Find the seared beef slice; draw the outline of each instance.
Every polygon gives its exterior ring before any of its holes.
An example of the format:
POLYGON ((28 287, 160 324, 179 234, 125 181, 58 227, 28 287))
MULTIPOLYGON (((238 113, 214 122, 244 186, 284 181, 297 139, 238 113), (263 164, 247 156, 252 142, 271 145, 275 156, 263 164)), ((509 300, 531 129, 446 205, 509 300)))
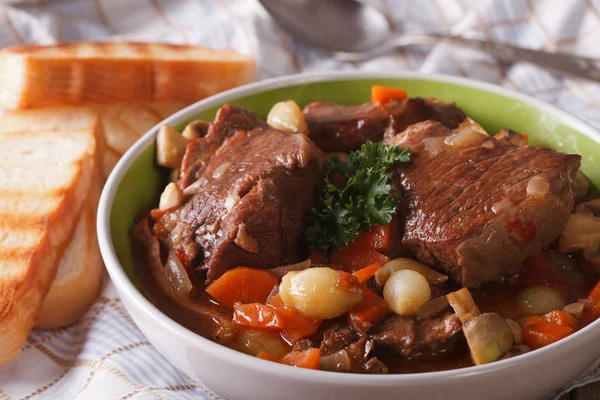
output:
POLYGON ((520 148, 507 141, 499 141, 490 137, 462 147, 445 145, 444 140, 454 133, 437 122, 428 121, 411 126, 388 142, 413 151, 411 163, 400 168, 395 179, 403 191, 406 222, 403 244, 412 249, 420 260, 430 265, 441 267, 457 282, 467 287, 475 287, 485 282, 496 280, 504 275, 518 272, 522 261, 538 252, 557 238, 567 220, 574 203, 573 188, 576 173, 580 165, 580 156, 561 153, 549 149, 529 146, 520 148), (528 195, 527 188, 533 177, 545 190, 537 190, 528 195))
POLYGON ((207 282, 213 281, 229 269, 239 266, 259 268, 270 268, 283 264, 291 256, 296 254, 302 240, 309 209, 313 206, 322 176, 321 153, 309 139, 302 135, 296 135, 262 126, 249 131, 240 129, 219 134, 226 136, 220 147, 210 134, 217 136, 216 130, 210 129, 206 138, 198 139, 199 143, 188 148, 188 153, 193 152, 200 162, 196 162, 189 157, 188 163, 194 167, 195 182, 185 188, 189 195, 181 208, 165 214, 155 226, 155 232, 167 248, 175 251, 190 267, 207 271, 207 282), (205 152, 197 151, 203 140, 216 142, 205 144, 205 152))
POLYGON ((412 124, 427 120, 435 120, 450 128, 455 128, 466 118, 465 114, 453 104, 448 104, 433 100, 418 98, 412 98, 403 100, 391 100, 385 103, 369 103, 353 106, 345 106, 332 103, 317 102, 307 105, 303 110, 310 133, 310 137, 322 151, 351 151, 356 150, 367 141, 379 142, 385 137, 390 137, 403 130, 412 124))
POLYGON ((232 136, 239 130, 250 130, 260 126, 266 126, 266 124, 258 119, 256 115, 243 107, 228 104, 224 104, 218 111, 214 122, 210 123, 205 137, 199 139, 189 143, 186 153, 182 162, 181 179, 182 186, 186 187, 198 180, 203 170, 214 154, 228 137, 232 136))

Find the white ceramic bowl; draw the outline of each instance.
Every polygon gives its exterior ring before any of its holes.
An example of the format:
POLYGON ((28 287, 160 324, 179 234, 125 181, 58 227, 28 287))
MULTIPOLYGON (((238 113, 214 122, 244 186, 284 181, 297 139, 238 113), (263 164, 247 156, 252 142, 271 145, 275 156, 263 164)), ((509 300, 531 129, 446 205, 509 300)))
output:
MULTIPOLYGON (((111 224, 115 195, 135 160, 153 144, 159 127, 155 127, 134 145, 123 157, 113 171, 103 191, 98 214, 98 236, 103 257, 111 278, 126 308, 137 325, 150 341, 170 362, 193 378, 202 381, 212 390, 230 400, 331 399, 336 398, 348 400, 405 399, 527 399, 540 398, 572 380, 600 356, 600 320, 559 342, 528 354, 482 366, 439 372, 413 374, 377 375, 346 374, 295 368, 258 359, 219 345, 188 330, 166 316, 147 300, 131 281, 122 266, 113 242, 114 228, 111 224)), ((370 82, 379 79, 384 83, 395 82, 408 86, 410 95, 432 96, 439 87, 437 96, 447 100, 457 99, 459 106, 465 107, 469 116, 471 108, 484 121, 491 113, 468 104, 473 91, 488 93, 477 102, 486 102, 488 97, 501 98, 509 102, 494 101, 499 110, 493 110, 517 122, 524 112, 535 114, 529 117, 545 120, 537 125, 521 121, 515 128, 539 129, 577 131, 583 147, 597 146, 596 150, 587 150, 588 155, 600 151, 600 134, 590 126, 554 107, 520 94, 491 85, 453 77, 403 73, 393 74, 352 72, 298 75, 260 82, 226 92, 199 102, 168 118, 165 123, 175 126, 221 104, 259 93, 284 90, 278 97, 291 93, 284 88, 296 87, 295 92, 306 101, 316 99, 299 85, 326 91, 328 87, 317 82, 337 82, 338 98, 351 88, 353 80, 370 82)), ((568 141, 555 137, 550 144, 562 149, 568 141)), ((348 103, 364 102, 366 94, 362 93, 357 99, 349 99, 348 103)), ((598 166, 587 163, 588 174, 598 166)), ((544 142, 544 136, 540 136, 538 142, 544 142)))

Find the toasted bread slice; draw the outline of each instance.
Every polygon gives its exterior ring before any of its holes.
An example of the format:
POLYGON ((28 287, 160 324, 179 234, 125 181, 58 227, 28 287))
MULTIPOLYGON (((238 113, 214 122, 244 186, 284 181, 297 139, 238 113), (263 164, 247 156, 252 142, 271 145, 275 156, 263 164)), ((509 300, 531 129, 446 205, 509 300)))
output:
POLYGON ((96 236, 96 214, 98 202, 102 188, 102 178, 97 174, 93 187, 72 238, 58 266, 56 276, 48 293, 44 300, 35 327, 46 329, 52 329, 69 325, 80 319, 94 302, 101 292, 104 272, 104 266, 96 236))
POLYGON ((103 129, 105 141, 105 150, 103 160, 103 174, 106 179, 114 166, 122 155, 144 134, 167 117, 179 110, 184 108, 185 104, 181 103, 167 103, 163 104, 155 103, 142 103, 138 104, 118 104, 100 107, 98 109, 100 113, 100 121, 103 129))
POLYGON ((255 64, 253 58, 225 50, 213 50, 200 47, 151 43, 111 43, 81 42, 46 46, 23 46, 4 49, 0 53, 0 107, 12 109, 46 106, 154 102, 181 102, 189 104, 224 90, 250 82, 255 79, 255 64))
POLYGON ((89 110, 56 110, 45 119, 37 112, 25 112, 0 118, 0 344, 0 365, 10 361, 20 352, 22 345, 36 320, 43 300, 49 289, 55 276, 58 262, 72 238, 73 232, 91 188, 95 168, 96 136, 100 128, 97 122, 97 114, 89 110))

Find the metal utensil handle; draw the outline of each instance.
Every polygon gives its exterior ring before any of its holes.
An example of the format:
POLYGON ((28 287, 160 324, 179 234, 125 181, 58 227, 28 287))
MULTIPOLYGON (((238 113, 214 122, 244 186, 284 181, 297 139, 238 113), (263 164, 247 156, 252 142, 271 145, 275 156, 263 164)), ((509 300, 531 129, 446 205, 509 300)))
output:
POLYGON ((414 44, 446 44, 478 50, 494 56, 500 59, 511 61, 520 61, 527 62, 570 75, 591 80, 600 81, 600 60, 590 58, 575 56, 571 54, 542 51, 523 48, 487 40, 470 39, 457 36, 432 34, 428 35, 406 35, 401 34, 391 37, 383 43, 369 51, 358 53, 340 52, 334 53, 337 58, 345 61, 360 62, 388 52, 396 48, 414 44))
POLYGON ((438 43, 442 43, 469 48, 487 53, 501 59, 512 61, 522 61, 538 65, 544 68, 548 68, 563 73, 600 82, 600 71, 599 64, 600 60, 596 60, 591 58, 575 56, 571 54, 528 49, 505 44, 493 41, 485 40, 470 39, 454 36, 433 35, 438 43))

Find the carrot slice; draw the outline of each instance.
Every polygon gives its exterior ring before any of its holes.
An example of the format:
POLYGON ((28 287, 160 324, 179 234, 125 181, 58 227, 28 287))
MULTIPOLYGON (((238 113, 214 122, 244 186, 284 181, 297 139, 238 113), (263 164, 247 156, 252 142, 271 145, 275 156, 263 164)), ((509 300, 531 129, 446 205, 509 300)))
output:
POLYGON ((578 323, 574 316, 570 313, 566 311, 559 310, 555 310, 551 312, 544 315, 544 319, 549 323, 563 326, 567 326, 575 330, 578 328, 578 323))
POLYGON ((237 301, 244 304, 251 303, 265 303, 267 298, 278 281, 276 277, 263 270, 245 267, 237 267, 226 272, 221 277, 206 288, 206 292, 220 303, 232 307, 237 301))
POLYGON ((382 265, 391 260, 388 257, 372 249, 365 249, 351 245, 333 253, 330 258, 331 263, 345 267, 350 271, 355 271, 366 267, 376 263, 382 265))
POLYGON ((276 310, 279 321, 279 325, 281 329, 281 336, 287 341, 291 343, 295 342, 297 340, 305 338, 311 335, 317 331, 322 321, 318 319, 314 319, 307 317, 303 314, 295 310, 290 309, 285 306, 280 296, 277 294, 269 299, 268 305, 276 310))
POLYGON ((404 89, 373 85, 371 91, 371 102, 376 103, 376 102, 383 103, 388 101, 392 99, 402 100, 407 98, 407 93, 404 89))
POLYGON ((372 225, 370 231, 362 231, 352 244, 363 248, 367 248, 382 252, 386 252, 391 247, 391 225, 372 225))
POLYGON ((257 355, 257 357, 262 359, 274 362, 279 362, 279 360, 275 357, 268 353, 264 351, 260 351, 257 355))
POLYGON ((279 359, 264 351, 260 351, 256 357, 266 360, 284 364, 296 367, 311 369, 319 369, 320 352, 319 349, 313 348, 300 352, 291 352, 279 359))
POLYGON ((369 266, 356 271, 351 274, 356 277, 361 284, 366 282, 381 268, 381 264, 376 263, 369 266))
POLYGON ((597 300, 600 300, 600 280, 595 286, 591 292, 590 296, 588 296, 597 300))
POLYGON ((318 329, 322 320, 309 318, 305 316, 301 313, 295 310, 291 310, 287 308, 279 308, 276 310, 281 321, 282 330, 281 335, 284 339, 291 343, 295 342, 297 340, 305 338, 315 333, 318 329))
POLYGON ((275 309, 271 307, 258 303, 245 304, 237 303, 234 306, 233 322, 237 325, 242 326, 259 329, 281 330, 281 322, 275 309))
POLYGON ((291 352, 281 358, 280 362, 284 364, 302 368, 313 369, 319 369, 320 352, 319 349, 313 348, 300 352, 291 352))
POLYGON ((267 304, 268 305, 274 308, 284 308, 285 306, 283 302, 283 301, 279 295, 280 294, 275 294, 275 295, 268 299, 267 304))
POLYGON ((348 313, 349 322, 354 327, 363 332, 367 332, 370 328, 386 314, 390 312, 389 308, 386 301, 367 288, 363 289, 363 300, 348 313))
POLYGON ((545 321, 538 317, 534 317, 525 323, 523 333, 523 339, 524 343, 533 349, 537 349, 546 346, 566 337, 573 333, 574 329, 568 326, 553 324, 545 321))

